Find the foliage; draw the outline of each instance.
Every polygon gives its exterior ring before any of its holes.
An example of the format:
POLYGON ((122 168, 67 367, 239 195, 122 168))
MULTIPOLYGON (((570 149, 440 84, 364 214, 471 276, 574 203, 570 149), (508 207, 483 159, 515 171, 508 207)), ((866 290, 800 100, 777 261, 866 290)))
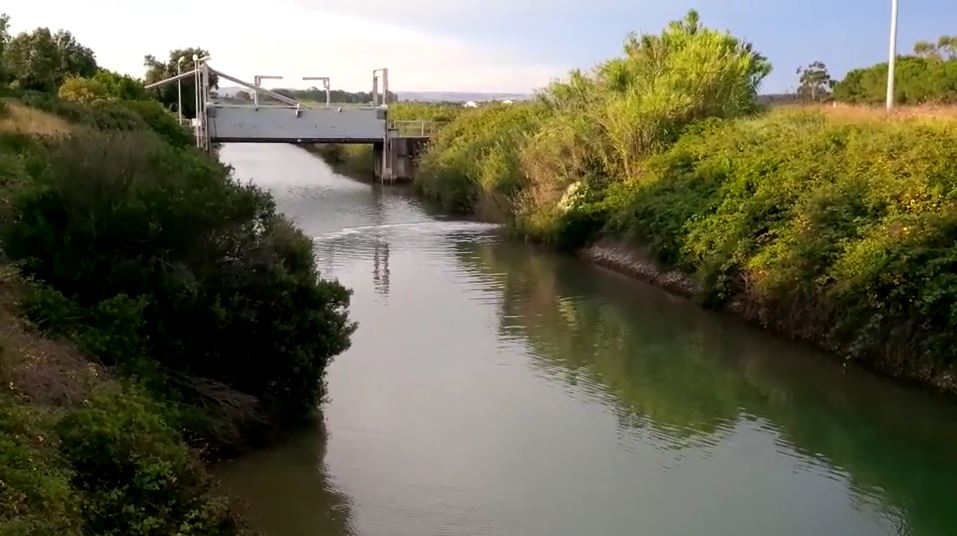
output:
MULTIPOLYGON (((134 348, 148 340, 147 355, 166 369, 215 380, 259 398, 279 417, 297 420, 313 410, 321 395, 321 378, 328 360, 346 348, 352 327, 344 315, 349 295, 340 285, 319 280, 309 240, 277 214, 268 195, 253 187, 235 184, 227 168, 191 149, 175 149, 142 133, 78 136, 49 145, 37 159, 46 163, 33 171, 34 183, 13 193, 13 204, 17 217, 2 230, 7 255, 22 260, 25 270, 89 312, 81 321, 102 332, 87 346, 106 348, 134 348), (106 331, 121 325, 130 327, 121 333, 106 331)), ((97 353, 114 364, 119 357, 102 350, 97 353)))
POLYGON ((410 102, 400 101, 389 104, 389 119, 392 121, 431 121, 441 124, 449 123, 454 120, 467 109, 459 104, 450 104, 410 102))
POLYGON ((197 460, 181 441, 177 433, 162 420, 163 410, 136 392, 107 391, 97 395, 88 407, 72 411, 56 425, 63 455, 75 470, 73 485, 82 496, 81 506, 86 532, 107 535, 155 535, 166 534, 225 535, 239 532, 223 500, 212 497, 209 479, 197 460))
POLYGON ((624 46, 624 56, 601 64, 591 74, 573 71, 566 81, 553 83, 534 103, 505 106, 488 106, 460 114, 438 137, 422 161, 418 186, 428 195, 435 197, 451 208, 469 211, 481 199, 491 199, 497 213, 511 213, 519 231, 540 239, 572 247, 588 240, 599 228, 607 210, 600 201, 606 189, 617 182, 637 176, 642 159, 669 146, 687 125, 708 117, 734 117, 756 111, 758 85, 771 69, 769 63, 748 44, 730 35, 701 26, 697 13, 691 10, 685 19, 672 22, 658 35, 629 36, 624 46))
POLYGON ((95 101, 87 105, 61 100, 48 93, 29 91, 21 94, 18 100, 29 107, 38 109, 62 118, 72 123, 101 130, 118 130, 122 131, 141 130, 149 129, 142 117, 126 107, 103 101, 95 101))
POLYGON ((148 128, 158 135, 171 146, 180 148, 191 146, 194 142, 192 134, 171 114, 159 103, 153 100, 128 100, 120 102, 120 106, 137 114, 145 123, 148 128))
POLYGON ((486 201, 501 201, 517 191, 521 178, 518 168, 518 150, 524 138, 532 130, 539 107, 531 104, 509 106, 493 105, 465 111, 452 123, 442 130, 434 140, 431 148, 423 157, 416 187, 424 194, 437 200, 448 210, 467 211, 475 209, 482 195, 487 195, 486 201))
POLYGON ((100 69, 93 77, 93 81, 100 84, 105 88, 106 94, 115 99, 123 101, 139 101, 148 100, 149 96, 143 85, 142 81, 133 78, 128 75, 122 75, 118 73, 104 69, 100 69))
POLYGON ((3 46, 3 60, 4 68, 17 86, 23 89, 33 89, 53 92, 68 77, 72 75, 86 77, 94 76, 97 69, 95 57, 91 50, 79 44, 69 32, 61 30, 53 35, 48 28, 38 28, 32 32, 19 34, 3 46))
MULTIPOLYGON (((175 76, 181 72, 189 72, 195 68, 194 57, 198 59, 209 56, 209 51, 196 47, 177 49, 171 51, 166 62, 159 61, 153 55, 147 55, 144 60, 146 71, 144 79, 146 84, 152 83, 175 76)), ((179 102, 179 90, 182 90, 182 110, 184 117, 195 117, 195 107, 196 89, 193 77, 188 77, 179 84, 171 84, 158 88, 150 90, 150 94, 169 109, 175 112, 179 102)), ((211 88, 218 88, 218 76, 211 74, 209 83, 211 88)))
POLYGON ((0 87, 6 84, 8 75, 5 65, 5 50, 10 38, 9 31, 9 25, 10 17, 5 13, 0 13, 0 87))
MULTIPOLYGON (((899 57, 896 63, 895 102, 905 105, 917 105, 931 103, 944 104, 957 102, 957 58, 943 59, 912 56, 899 57)), ((888 67, 886 62, 868 68, 851 70, 835 87, 833 95, 836 100, 849 103, 874 104, 882 103, 885 99, 888 67)))
POLYGON ((957 59, 957 35, 953 36, 945 35, 940 37, 936 43, 925 41, 918 41, 914 47, 914 55, 930 60, 950 60, 957 59))
POLYGON ((58 98, 64 101, 83 104, 89 104, 106 99, 108 95, 107 89, 104 85, 93 79, 89 79, 80 77, 69 77, 61 84, 57 93, 58 98))
POLYGON ((797 72, 800 84, 797 93, 799 98, 805 102, 822 102, 829 99, 835 82, 831 77, 825 64, 820 61, 815 61, 805 67, 798 68, 797 72))
POLYGON ((743 294, 752 313, 774 327, 843 351, 895 372, 957 363, 953 310, 957 310, 957 282, 952 275, 957 257, 951 237, 957 227, 952 197, 957 188, 957 125, 951 122, 834 120, 810 113, 780 113, 755 121, 706 123, 646 166, 650 175, 629 190, 630 199, 614 218, 618 230, 640 238, 661 259, 698 275, 709 303, 720 304, 743 294))
POLYGON ((0 400, 0 495, 0 534, 7 536, 81 536, 82 522, 77 504, 79 498, 70 485, 73 473, 69 465, 63 462, 58 455, 56 435, 50 431, 49 417, 4 395, 0 400))
MULTIPOLYGON (((326 90, 313 87, 305 90, 289 89, 282 88, 273 90, 275 92, 300 101, 326 103, 326 90)), ((372 92, 351 92, 333 89, 330 92, 330 102, 337 104, 371 104, 372 100, 372 92)), ((389 101, 393 103, 396 99, 395 93, 389 92, 389 101)))

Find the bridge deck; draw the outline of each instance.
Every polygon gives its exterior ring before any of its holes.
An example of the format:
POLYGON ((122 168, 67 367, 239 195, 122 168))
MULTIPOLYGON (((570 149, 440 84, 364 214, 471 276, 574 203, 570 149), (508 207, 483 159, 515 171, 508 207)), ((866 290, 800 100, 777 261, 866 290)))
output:
POLYGON ((208 108, 208 124, 209 140, 217 142, 291 143, 371 143, 383 140, 386 134, 386 110, 377 108, 330 107, 312 108, 298 108, 287 106, 218 106, 208 108))

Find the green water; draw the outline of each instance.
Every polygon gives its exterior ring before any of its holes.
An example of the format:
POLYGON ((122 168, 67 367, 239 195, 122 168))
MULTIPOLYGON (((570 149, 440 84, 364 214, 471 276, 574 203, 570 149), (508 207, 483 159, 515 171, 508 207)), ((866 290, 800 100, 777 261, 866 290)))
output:
POLYGON ((954 402, 886 381, 795 344, 771 337, 732 319, 704 312, 687 302, 582 262, 503 240, 491 226, 435 216, 402 190, 374 188, 337 175, 319 160, 293 146, 226 146, 221 154, 238 172, 275 192, 279 207, 315 237, 320 268, 354 290, 352 316, 360 323, 352 348, 331 366, 323 422, 287 443, 225 465, 218 470, 228 490, 241 499, 255 527, 273 536, 300 535, 776 535, 957 534, 957 411, 954 402))

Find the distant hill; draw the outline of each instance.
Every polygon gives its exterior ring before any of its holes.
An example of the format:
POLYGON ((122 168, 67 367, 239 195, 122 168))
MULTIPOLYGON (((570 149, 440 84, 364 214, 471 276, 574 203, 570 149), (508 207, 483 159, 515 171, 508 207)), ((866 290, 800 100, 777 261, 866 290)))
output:
MULTIPOLYGON (((534 95, 530 93, 473 92, 434 91, 399 91, 392 94, 402 101, 463 103, 468 101, 483 102, 509 100, 518 101, 531 99, 534 95)), ((274 88, 271 90, 297 98, 306 98, 319 101, 324 100, 324 93, 318 90, 294 90, 274 88)), ((368 93, 350 93, 337 90, 333 90, 333 102, 364 102, 372 99, 368 93), (361 96, 361 100, 356 100, 345 96, 361 96)), ((225 98, 233 98, 241 91, 249 92, 245 88, 227 86, 218 88, 218 94, 225 98)))
POLYGON ((400 101, 437 102, 466 102, 470 101, 481 102, 508 100, 518 101, 531 99, 534 96, 530 93, 505 93, 483 92, 465 92, 421 91, 417 92, 409 91, 398 91, 397 94, 400 101))

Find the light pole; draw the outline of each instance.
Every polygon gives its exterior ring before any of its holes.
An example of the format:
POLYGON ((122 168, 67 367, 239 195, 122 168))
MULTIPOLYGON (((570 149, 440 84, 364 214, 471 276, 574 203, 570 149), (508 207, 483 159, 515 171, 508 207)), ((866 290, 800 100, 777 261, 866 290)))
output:
MULTIPOLYGON (((182 105, 182 80, 177 80, 178 92, 178 106, 177 106, 179 122, 181 126, 183 122, 182 105)), ((182 56, 177 59, 177 76, 181 76, 181 67, 186 58, 182 56)))
POLYGON ((889 51, 888 74, 886 104, 887 111, 893 110, 895 102, 895 77, 897 38, 898 15, 899 9, 899 0, 892 0, 891 26, 889 51))

